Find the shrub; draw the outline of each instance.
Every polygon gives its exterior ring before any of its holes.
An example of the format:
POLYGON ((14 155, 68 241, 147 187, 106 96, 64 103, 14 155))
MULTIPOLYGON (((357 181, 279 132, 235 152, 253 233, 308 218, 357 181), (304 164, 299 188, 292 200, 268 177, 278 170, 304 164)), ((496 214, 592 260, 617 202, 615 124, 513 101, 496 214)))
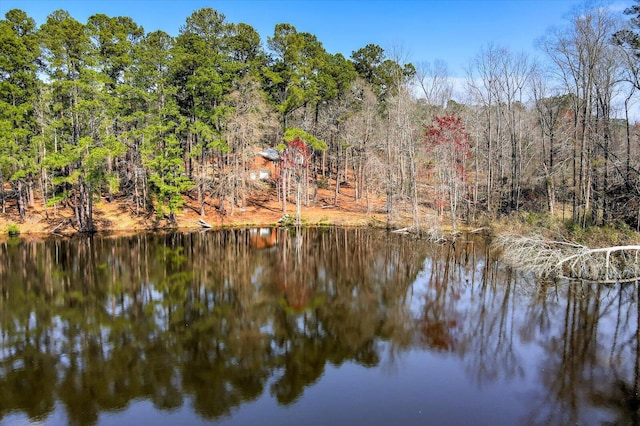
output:
POLYGON ((8 234, 11 236, 15 236, 19 234, 20 232, 19 228, 17 224, 8 224, 7 227, 8 234))
POLYGON ((291 227, 295 226, 295 217, 291 215, 287 214, 285 214, 280 218, 278 222, 280 226, 285 227, 291 227))
POLYGON ((328 189, 330 188, 330 184, 328 180, 326 178, 322 177, 321 176, 318 180, 317 178, 317 185, 319 189, 328 189))

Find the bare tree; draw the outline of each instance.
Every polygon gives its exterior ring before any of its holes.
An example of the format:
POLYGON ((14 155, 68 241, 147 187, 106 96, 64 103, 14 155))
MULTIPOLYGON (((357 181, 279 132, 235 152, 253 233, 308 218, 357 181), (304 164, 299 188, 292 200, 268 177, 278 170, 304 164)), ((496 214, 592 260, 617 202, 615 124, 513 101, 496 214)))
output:
POLYGON ((616 31, 617 23, 605 8, 593 8, 585 10, 576 10, 571 16, 567 27, 552 30, 542 41, 541 46, 553 63, 554 76, 571 96, 574 119, 573 141, 575 141, 572 165, 572 203, 573 219, 583 225, 587 225, 587 218, 593 197, 592 186, 594 177, 590 166, 594 157, 597 135, 596 118, 608 122, 611 112, 610 108, 606 106, 615 80, 606 75, 613 69, 604 70, 602 64, 606 64, 612 48, 611 37, 616 31))
POLYGON ((431 111, 430 117, 426 117, 427 121, 431 119, 433 115, 441 113, 447 105, 447 102, 451 99, 453 91, 453 84, 447 64, 441 60, 436 60, 432 63, 426 62, 419 63, 416 68, 416 81, 420 88, 426 104, 431 111))
MULTIPOLYGON (((638 32, 640 25, 638 18, 640 14, 640 5, 636 4, 625 10, 625 14, 634 16, 630 21, 615 33, 613 39, 621 58, 623 68, 622 81, 623 88, 626 92, 624 104, 624 111, 626 124, 625 128, 624 177, 624 187, 629 196, 624 198, 638 200, 640 196, 637 186, 638 166, 637 161, 632 163, 632 159, 638 157, 632 153, 632 131, 629 112, 636 99, 637 92, 640 88, 640 64, 637 60, 640 56, 640 36, 638 32)), ((636 229, 640 229, 640 209, 636 214, 636 229)))
POLYGON ((508 183, 508 192, 502 194, 500 201, 506 197, 507 211, 518 210, 519 204, 523 163, 523 141, 525 137, 523 130, 524 94, 533 68, 528 57, 525 53, 513 54, 506 48, 489 45, 480 52, 468 68, 467 86, 472 98, 485 115, 483 136, 485 149, 482 156, 485 162, 483 169, 485 170, 487 208, 490 213, 494 210, 496 201, 494 198, 498 184, 508 183), (506 158, 510 159, 508 170, 506 166, 506 158))
POLYGON ((498 103, 497 96, 498 88, 497 84, 499 72, 498 63, 498 53, 495 48, 490 47, 481 51, 472 61, 467 70, 467 89, 470 100, 478 109, 483 125, 478 137, 476 161, 477 179, 484 179, 484 196, 488 213, 493 213, 496 207, 495 194, 495 189, 499 173, 498 165, 500 156, 499 141, 502 133, 503 123, 501 115, 497 114, 496 107, 498 103), (484 171, 484 176, 480 176, 479 170, 484 171), (479 149, 482 142, 483 148, 479 149))
POLYGON ((275 134, 278 127, 278 123, 274 113, 268 108, 265 98, 259 87, 259 83, 249 77, 245 77, 242 83, 230 95, 230 103, 233 107, 226 128, 226 135, 233 155, 231 161, 229 173, 231 183, 230 194, 232 198, 231 209, 231 215, 235 205, 245 208, 249 163, 255 155, 254 148, 266 138, 275 134))
POLYGON ((504 105, 508 131, 508 137, 510 149, 510 176, 509 211, 518 210, 520 205, 521 179, 523 164, 523 117, 524 110, 523 93, 528 82, 532 69, 527 55, 523 53, 517 54, 512 54, 507 50, 503 50, 500 56, 500 77, 498 81, 501 104, 504 105))
POLYGON ((415 119, 415 99, 411 89, 413 80, 415 76, 415 68, 410 64, 400 65, 406 62, 406 54, 401 47, 396 47, 392 53, 390 62, 387 67, 392 87, 385 99, 386 117, 386 149, 387 177, 386 185, 387 209, 387 225, 391 226, 396 207, 395 203, 396 199, 410 200, 412 221, 415 229, 419 229, 419 219, 416 158, 417 143, 421 140, 420 133, 415 119))
POLYGON ((551 88, 547 77, 539 66, 532 74, 531 88, 540 137, 540 163, 542 167, 539 171, 544 182, 547 198, 547 208, 549 213, 553 215, 555 211, 557 178, 560 168, 562 158, 558 160, 558 154, 562 146, 566 145, 566 141, 562 140, 561 126, 563 113, 569 106, 570 99, 566 96, 562 96, 559 90, 551 88))
POLYGON ((352 147, 353 157, 352 165, 354 173, 355 195, 356 199, 365 199, 367 211, 371 211, 370 198, 371 192, 379 195, 380 183, 376 178, 380 175, 382 164, 379 160, 378 154, 384 152, 383 141, 378 113, 379 104, 375 95, 369 86, 362 80, 358 80, 352 84, 351 91, 353 102, 353 108, 344 121, 342 136, 347 144, 352 147))

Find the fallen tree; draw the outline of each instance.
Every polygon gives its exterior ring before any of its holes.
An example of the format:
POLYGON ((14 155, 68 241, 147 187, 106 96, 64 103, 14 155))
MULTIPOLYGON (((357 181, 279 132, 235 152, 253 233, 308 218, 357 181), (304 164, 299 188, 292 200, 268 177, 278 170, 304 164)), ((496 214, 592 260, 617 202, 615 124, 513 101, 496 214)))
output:
POLYGON ((544 278, 557 278, 562 277, 612 283, 640 279, 640 245, 628 245, 599 248, 591 248, 576 243, 552 240, 539 235, 526 236, 514 234, 505 234, 496 237, 492 243, 492 247, 500 251, 502 260, 515 269, 525 272, 529 272, 544 278))

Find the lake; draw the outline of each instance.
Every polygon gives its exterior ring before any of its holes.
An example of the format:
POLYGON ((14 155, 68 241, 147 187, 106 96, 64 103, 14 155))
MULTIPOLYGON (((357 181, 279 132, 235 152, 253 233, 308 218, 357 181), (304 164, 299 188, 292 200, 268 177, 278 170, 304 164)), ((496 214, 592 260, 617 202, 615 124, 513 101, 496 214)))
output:
POLYGON ((433 425, 640 424, 639 284, 608 285, 584 282, 543 282, 518 274, 501 265, 482 238, 475 237, 441 245, 383 230, 330 228, 292 229, 265 228, 198 232, 83 237, 29 241, 13 238, 0 244, 0 424, 93 425, 153 424, 292 425, 433 425))

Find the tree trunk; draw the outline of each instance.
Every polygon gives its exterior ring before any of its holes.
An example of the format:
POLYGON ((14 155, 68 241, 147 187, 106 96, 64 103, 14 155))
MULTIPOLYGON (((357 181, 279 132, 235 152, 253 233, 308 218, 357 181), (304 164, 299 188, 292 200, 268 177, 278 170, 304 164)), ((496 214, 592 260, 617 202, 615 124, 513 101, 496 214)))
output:
POLYGON ((294 174, 296 177, 297 188, 296 193, 296 226, 300 226, 301 224, 301 209, 302 187, 302 174, 296 174, 298 173, 294 174))
POLYGON ((282 201, 282 213, 285 214, 287 213, 287 174, 288 169, 287 168, 283 166, 281 172, 281 179, 282 201))
POLYGON ((17 204, 19 214, 22 220, 23 219, 24 219, 26 215, 25 207, 24 194, 24 187, 23 183, 21 179, 18 179, 15 186, 16 190, 17 204))
POLYGON ((448 172, 449 184, 449 205, 452 228, 454 232, 457 230, 456 221, 456 212, 457 184, 453 182, 453 177, 450 171, 448 172))
POLYGON ((2 206, 2 213, 6 215, 6 196, 4 186, 4 176, 0 170, 0 199, 2 206))
POLYGON ((629 113, 629 104, 632 94, 630 94, 625 100, 624 106, 625 106, 626 135, 626 163, 625 184, 625 188, 630 189, 631 187, 631 153, 631 138, 630 134, 629 113))

